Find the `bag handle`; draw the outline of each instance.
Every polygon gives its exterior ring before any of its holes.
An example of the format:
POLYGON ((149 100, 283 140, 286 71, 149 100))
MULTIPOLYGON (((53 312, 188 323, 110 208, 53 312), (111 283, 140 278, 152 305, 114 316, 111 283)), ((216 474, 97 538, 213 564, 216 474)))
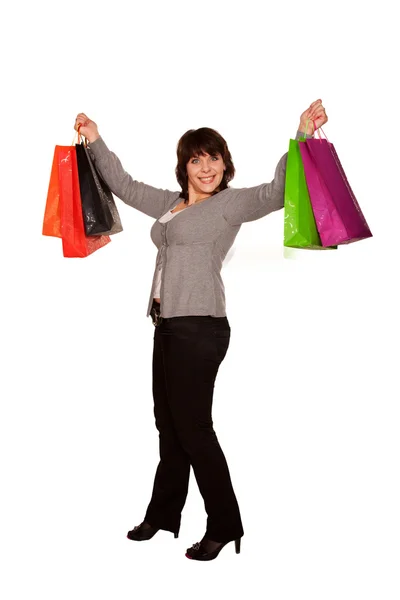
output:
POLYGON ((87 147, 87 138, 81 135, 79 131, 82 124, 79 124, 77 131, 75 132, 73 140, 71 145, 73 146, 77 143, 79 143, 83 141, 85 147, 87 147), (76 139, 77 137, 77 141, 76 143, 76 139))
MULTIPOLYGON (((308 125, 310 121, 310 119, 307 119, 305 130, 304 134, 302 139, 305 140, 306 138, 306 133, 308 130, 308 125)), ((313 126, 313 136, 315 133, 315 122, 313 121, 311 121, 313 126)))
MULTIPOLYGON (((312 121, 313 129, 313 135, 317 132, 321 142, 322 142, 322 138, 320 133, 320 129, 328 142, 329 143, 330 143, 325 133, 322 128, 323 127, 316 128, 315 125, 315 121, 312 121)), ((308 119, 306 125, 305 131, 307 132, 310 119, 308 119)), ((306 139, 305 136, 306 135, 304 132, 304 137, 301 139, 306 139)))
MULTIPOLYGON (((330 143, 325 133, 322 128, 323 127, 321 127, 317 129, 317 132, 321 142, 322 140, 322 136, 321 138, 320 130, 321 130, 325 137, 328 142, 329 143, 330 143)), ((315 128, 315 123, 314 126, 315 128)))
POLYGON ((314 133, 314 135, 316 131, 317 132, 321 142, 323 138, 321 137, 320 130, 321 130, 324 135, 324 136, 328 142, 329 143, 330 143, 325 133, 322 128, 323 127, 320 127, 316 129, 315 126, 315 121, 313 121, 314 133))

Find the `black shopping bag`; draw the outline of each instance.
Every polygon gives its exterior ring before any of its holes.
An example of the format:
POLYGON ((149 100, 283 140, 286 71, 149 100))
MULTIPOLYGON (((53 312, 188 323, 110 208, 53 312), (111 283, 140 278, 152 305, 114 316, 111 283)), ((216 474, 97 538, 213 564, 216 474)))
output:
POLYGON ((119 214, 112 193, 107 185, 96 170, 94 165, 91 159, 85 143, 81 142, 80 144, 76 144, 76 150, 83 218, 86 236, 109 235, 121 232, 123 230, 119 214))

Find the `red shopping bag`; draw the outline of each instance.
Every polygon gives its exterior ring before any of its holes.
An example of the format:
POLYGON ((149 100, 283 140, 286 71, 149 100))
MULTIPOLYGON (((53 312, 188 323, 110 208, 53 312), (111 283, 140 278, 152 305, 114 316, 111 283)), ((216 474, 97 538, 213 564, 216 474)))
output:
POLYGON ((75 146, 59 146, 59 151, 58 155, 61 215, 61 232, 63 251, 64 257, 86 257, 107 244, 112 241, 109 236, 95 236, 87 237, 85 233, 83 218, 79 184, 79 179, 75 146))

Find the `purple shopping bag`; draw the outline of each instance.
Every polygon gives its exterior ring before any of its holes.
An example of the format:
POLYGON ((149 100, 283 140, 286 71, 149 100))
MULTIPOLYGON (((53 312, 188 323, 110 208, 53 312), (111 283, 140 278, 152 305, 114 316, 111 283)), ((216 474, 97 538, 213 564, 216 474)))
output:
POLYGON ((320 139, 307 139, 299 143, 310 198, 317 227, 323 246, 329 246, 350 243, 373 236, 350 186, 333 144, 327 140, 320 137, 320 139))

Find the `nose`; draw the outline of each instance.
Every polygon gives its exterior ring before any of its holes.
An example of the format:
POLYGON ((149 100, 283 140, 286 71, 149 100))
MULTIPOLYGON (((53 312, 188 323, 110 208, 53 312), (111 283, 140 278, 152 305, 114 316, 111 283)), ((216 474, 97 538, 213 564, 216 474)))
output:
POLYGON ((202 170, 202 172, 206 173, 210 171, 210 167, 208 163, 203 163, 202 170))

